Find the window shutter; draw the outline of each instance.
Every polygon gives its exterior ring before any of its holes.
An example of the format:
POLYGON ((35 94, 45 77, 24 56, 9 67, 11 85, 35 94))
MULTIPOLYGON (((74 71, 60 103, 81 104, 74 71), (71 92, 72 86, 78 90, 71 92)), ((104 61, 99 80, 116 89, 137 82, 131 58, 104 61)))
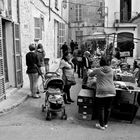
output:
POLYGON ((2 35, 2 21, 0 17, 0 100, 1 100, 6 97, 5 90, 5 85, 4 72, 4 66, 3 53, 3 48, 2 35))
POLYGON ((14 48, 15 62, 15 69, 16 75, 15 73, 16 77, 16 87, 22 87, 23 83, 22 70, 22 62, 21 51, 20 36, 20 28, 19 24, 14 24, 14 48))
POLYGON ((35 16, 34 21, 34 27, 35 31, 34 29, 35 35, 35 40, 39 40, 42 39, 42 35, 41 22, 40 18, 36 18, 35 16))

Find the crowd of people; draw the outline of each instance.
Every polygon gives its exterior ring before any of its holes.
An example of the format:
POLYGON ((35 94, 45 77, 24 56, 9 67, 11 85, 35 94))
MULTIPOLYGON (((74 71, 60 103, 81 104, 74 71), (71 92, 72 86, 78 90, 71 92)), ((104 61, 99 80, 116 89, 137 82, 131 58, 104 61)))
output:
MULTIPOLYGON (((99 60, 100 67, 96 68, 96 67, 92 69, 92 71, 93 72, 89 71, 91 68, 91 54, 89 50, 84 50, 83 52, 82 46, 78 46, 78 43, 71 40, 70 44, 70 48, 66 42, 65 41, 61 48, 62 50, 62 56, 59 67, 62 71, 62 78, 64 82, 64 100, 65 104, 70 104, 74 102, 74 101, 71 97, 71 87, 76 84, 72 84, 74 85, 67 84, 68 77, 70 77, 74 76, 74 72, 78 74, 78 78, 82 78, 82 85, 86 85, 87 83, 88 77, 91 77, 96 76, 97 79, 96 84, 96 96, 98 104, 98 113, 99 123, 95 125, 97 126, 95 127, 102 129, 103 131, 106 127, 107 128, 113 99, 116 94, 115 87, 113 81, 114 76, 113 69, 111 68, 111 64, 113 66, 116 62, 118 66, 118 61, 121 62, 120 59, 120 54, 118 49, 115 50, 115 54, 111 56, 112 58, 112 62, 109 55, 109 57, 108 57, 103 53, 101 53, 100 58, 100 62, 99 60)), ((40 98, 38 86, 38 82, 39 74, 44 75, 45 73, 45 66, 44 62, 45 52, 41 43, 36 46, 34 44, 30 44, 29 47, 29 51, 26 56, 27 73, 29 77, 30 83, 31 96, 34 98, 40 98)))

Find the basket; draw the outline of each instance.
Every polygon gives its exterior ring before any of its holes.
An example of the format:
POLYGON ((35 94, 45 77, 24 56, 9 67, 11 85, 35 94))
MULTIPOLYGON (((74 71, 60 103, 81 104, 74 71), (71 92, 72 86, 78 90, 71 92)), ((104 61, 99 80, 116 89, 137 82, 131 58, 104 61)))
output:
POLYGON ((50 104, 50 108, 53 109, 60 109, 62 106, 62 104, 49 102, 50 104))

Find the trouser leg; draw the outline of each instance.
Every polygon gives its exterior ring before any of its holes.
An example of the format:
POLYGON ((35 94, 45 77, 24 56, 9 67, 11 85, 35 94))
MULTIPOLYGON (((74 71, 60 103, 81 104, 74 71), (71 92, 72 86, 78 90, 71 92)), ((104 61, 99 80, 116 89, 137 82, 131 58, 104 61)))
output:
POLYGON ((88 78, 87 74, 87 70, 85 69, 83 69, 83 85, 86 85, 87 83, 88 78))
POLYGON ((70 86, 66 85, 65 84, 64 89, 65 94, 66 98, 65 96, 66 100, 70 100, 71 99, 70 96, 70 86))
POLYGON ((113 101, 113 97, 107 97, 105 103, 105 112, 104 116, 105 115, 104 120, 105 126, 107 124, 110 117, 111 109, 113 101))
POLYGON ((97 98, 98 112, 98 118, 100 126, 104 127, 105 123, 104 122, 104 116, 105 118, 104 113, 105 110, 104 105, 104 99, 102 98, 97 98))
POLYGON ((33 78, 33 95, 35 95, 38 91, 38 79, 39 77, 38 73, 34 73, 36 74, 32 74, 33 78))
POLYGON ((32 96, 33 94, 33 78, 32 74, 28 74, 29 79, 30 83, 30 88, 32 96))
POLYGON ((78 78, 80 78, 80 65, 78 64, 77 72, 78 74, 78 78))

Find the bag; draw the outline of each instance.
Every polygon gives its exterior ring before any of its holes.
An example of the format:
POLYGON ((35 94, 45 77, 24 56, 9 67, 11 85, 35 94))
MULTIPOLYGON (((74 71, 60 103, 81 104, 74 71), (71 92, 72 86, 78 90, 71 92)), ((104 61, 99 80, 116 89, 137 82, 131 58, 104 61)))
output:
POLYGON ((42 75, 42 72, 40 68, 35 64, 34 64, 36 68, 39 75, 42 75))
POLYGON ((76 83, 74 75, 70 76, 65 76, 66 78, 65 83, 66 85, 70 85, 71 86, 76 85, 76 83))

